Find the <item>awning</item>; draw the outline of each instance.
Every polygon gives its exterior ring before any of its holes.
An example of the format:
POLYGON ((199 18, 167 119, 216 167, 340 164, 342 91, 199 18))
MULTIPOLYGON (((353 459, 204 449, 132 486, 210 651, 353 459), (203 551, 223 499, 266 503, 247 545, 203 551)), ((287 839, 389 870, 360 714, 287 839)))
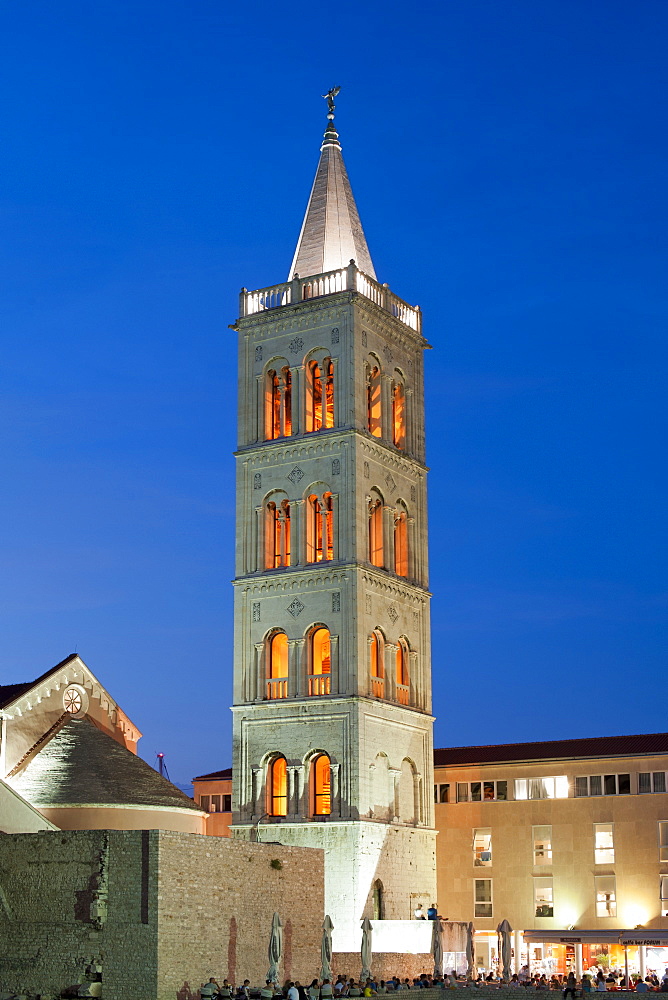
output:
POLYGON ((587 930, 576 929, 572 930, 552 930, 548 929, 542 930, 523 930, 524 941, 528 943, 535 943, 574 944, 579 943, 590 944, 619 943, 621 934, 623 933, 621 929, 587 930))
POLYGON ((630 946, 639 945, 650 947, 668 947, 668 930, 637 929, 632 931, 621 931, 619 940, 621 944, 630 946))

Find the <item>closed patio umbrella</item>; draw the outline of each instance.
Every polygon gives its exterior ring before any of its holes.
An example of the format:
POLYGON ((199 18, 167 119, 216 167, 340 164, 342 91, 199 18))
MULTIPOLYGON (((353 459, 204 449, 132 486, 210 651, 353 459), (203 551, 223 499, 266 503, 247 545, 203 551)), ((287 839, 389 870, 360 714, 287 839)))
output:
POLYGON ((475 930, 473 922, 469 922, 466 926, 466 948, 467 970, 467 979, 472 980, 475 974, 475 947, 474 938, 475 930))
POLYGON ((505 918, 497 927, 497 933, 499 937, 499 953, 501 957, 503 970, 503 978, 504 982, 509 982, 511 975, 511 935, 513 929, 505 918))
POLYGON ((372 949, 372 926, 369 918, 364 918, 362 925, 362 932, 361 955, 362 966, 361 979, 363 984, 371 975, 372 949))
POLYGON ((434 961, 434 976, 442 976, 443 972, 443 926, 442 919, 438 917, 432 922, 432 954, 434 961))
POLYGON ((333 924, 329 915, 326 915, 322 926, 321 953, 321 959, 320 980, 331 979, 332 941, 332 936, 333 924))
POLYGON ((282 955, 283 933, 283 928, 278 913, 274 912, 271 928, 268 951, 269 965, 269 969, 266 978, 273 982, 278 982, 279 972, 279 963, 282 955))

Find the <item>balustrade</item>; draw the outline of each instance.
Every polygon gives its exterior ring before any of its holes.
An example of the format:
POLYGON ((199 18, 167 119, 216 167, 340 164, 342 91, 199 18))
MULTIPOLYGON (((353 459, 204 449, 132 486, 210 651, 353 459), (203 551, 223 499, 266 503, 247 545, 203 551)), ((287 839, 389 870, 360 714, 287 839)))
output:
POLYGON ((396 683, 396 695, 398 703, 407 706, 409 705, 409 698, 410 690, 409 686, 396 683))
POLYGON ((371 693, 373 697, 383 698, 385 693, 384 689, 385 687, 385 683, 384 678, 376 677, 371 677, 371 693))
POLYGON ((309 696, 316 696, 329 695, 331 690, 331 678, 329 674, 308 675, 308 689, 309 696))
POLYGON ((410 305, 390 291, 389 286, 380 284, 351 263, 348 267, 303 278, 296 276, 292 281, 253 291, 242 288, 240 296, 240 316, 245 317, 298 302, 335 294, 347 290, 356 290, 416 332, 421 333, 421 313, 419 307, 410 305))
POLYGON ((287 698, 288 694, 288 681, 286 677, 282 679, 271 679, 267 680, 267 700, 273 700, 287 698))

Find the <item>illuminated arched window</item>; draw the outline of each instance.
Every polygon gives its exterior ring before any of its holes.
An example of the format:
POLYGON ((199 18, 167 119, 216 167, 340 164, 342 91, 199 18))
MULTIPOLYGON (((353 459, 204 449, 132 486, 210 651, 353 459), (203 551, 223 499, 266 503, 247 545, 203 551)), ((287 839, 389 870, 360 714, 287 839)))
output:
POLYGON ((267 504, 265 510, 265 569, 271 569, 290 565, 290 549, 291 545, 290 524, 290 503, 285 499, 278 506, 273 501, 267 504))
POLYGON ((271 440, 286 436, 291 436, 292 432, 291 407, 291 370, 286 366, 279 371, 269 370, 265 377, 265 440, 271 440))
POLYGON ((286 698, 288 685, 288 644, 287 635, 283 632, 275 632, 269 642, 267 656, 267 699, 274 699, 286 698))
POLYGON ((331 814, 331 770, 329 757, 324 753, 318 755, 312 762, 311 766, 312 782, 312 812, 314 816, 331 814))
POLYGON ((311 563, 333 560, 333 500, 331 492, 325 492, 321 498, 312 493, 307 499, 307 562, 311 563))
POLYGON ((383 552, 383 508, 382 501, 376 497, 370 497, 368 501, 368 530, 369 552, 369 560, 373 566, 383 567, 384 563, 383 552))
POLYGON ((374 631, 371 636, 370 647, 370 660, 371 694, 377 697, 384 697, 384 646, 382 638, 378 631, 374 631))
POLYGON ((272 816, 287 816, 287 763, 284 757, 280 756, 274 758, 269 764, 267 776, 267 813, 272 816))
POLYGON ((321 364, 314 360, 307 365, 306 420, 306 431, 311 432, 334 427, 334 374, 333 363, 331 359, 327 358, 321 364))
POLYGON ((397 700, 402 704, 408 705, 409 701, 409 654, 407 646, 404 640, 400 640, 397 647, 396 656, 396 680, 397 700))
POLYGON ((396 574, 403 577, 408 577, 408 532, 407 515, 405 510, 400 510, 395 517, 394 524, 394 569, 396 574))
POLYGON ((311 667, 309 678, 309 695, 328 695, 331 690, 331 650, 330 633, 327 628, 320 626, 311 633, 310 663, 311 667))
POLYGON ((372 435, 379 438, 382 436, 381 413, 381 384, 380 371, 377 366, 371 367, 367 366, 366 388, 367 394, 367 428, 372 435))
POLYGON ((393 442, 396 447, 404 450, 405 444, 405 400, 404 387, 401 382, 394 382, 392 389, 392 407, 393 429, 393 442))

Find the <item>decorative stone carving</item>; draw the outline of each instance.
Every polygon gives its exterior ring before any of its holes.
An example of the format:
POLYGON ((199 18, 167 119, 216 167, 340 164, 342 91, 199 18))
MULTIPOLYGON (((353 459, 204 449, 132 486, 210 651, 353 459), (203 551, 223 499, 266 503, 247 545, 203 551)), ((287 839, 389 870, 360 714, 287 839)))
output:
POLYGON ((260 611, 260 602, 253 602, 252 607, 252 618, 253 622, 260 622, 261 618, 260 611))
POLYGON ((372 610, 372 599, 370 594, 366 594, 365 602, 366 612, 367 614, 371 614, 372 610))
POLYGON ((339 327, 334 327, 331 332, 331 344, 335 344, 339 343, 339 327))
POLYGON ((364 461, 364 477, 367 479, 371 478, 370 477, 370 468, 369 463, 368 461, 364 461))
POLYGON ((399 615, 395 606, 392 603, 387 610, 387 614, 392 623, 396 625, 399 615))
POLYGON ((396 483, 389 471, 385 477, 385 482, 388 489, 392 494, 396 489, 396 483))
POLYGON ((293 618, 297 618, 305 608, 305 605, 297 598, 295 598, 288 607, 287 609, 293 618))
POLYGON ((300 482, 304 475, 304 474, 300 467, 296 466, 288 475, 287 477, 295 486, 300 482))
POLYGON ((411 485, 410 490, 410 495, 411 501, 415 502, 416 498, 416 489, 415 485, 411 485))
POLYGON ((261 473, 255 473, 253 479, 253 486, 254 490, 261 489, 262 485, 261 473))
POLYGON ((340 460, 335 458, 332 462, 332 475, 340 475, 340 460))
POLYGON ((383 348, 383 353, 386 360, 390 364, 393 360, 393 354, 388 345, 383 348))
POLYGON ((292 353, 297 354, 303 349, 304 343, 303 339, 300 337, 296 337, 289 343, 289 348, 292 353))
POLYGON ((367 345, 367 332, 363 330, 362 335, 362 345, 366 347, 367 345))
POLYGON ((332 612, 335 613, 340 612, 341 606, 341 597, 340 592, 332 592, 332 612))
POLYGON ((255 348, 255 362, 262 362, 263 358, 263 349, 262 345, 257 345, 255 348))

